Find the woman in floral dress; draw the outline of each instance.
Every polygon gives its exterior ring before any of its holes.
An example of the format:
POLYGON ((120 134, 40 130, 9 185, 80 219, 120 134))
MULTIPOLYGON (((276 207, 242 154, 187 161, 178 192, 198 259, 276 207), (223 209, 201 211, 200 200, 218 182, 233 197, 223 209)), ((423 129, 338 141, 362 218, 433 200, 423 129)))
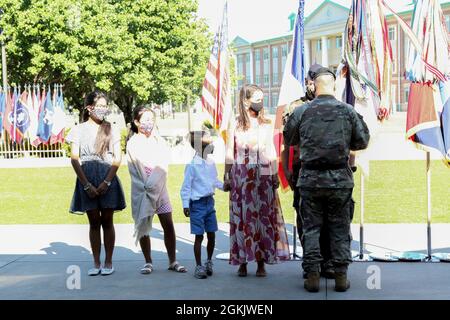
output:
POLYGON ((238 276, 247 276, 247 262, 256 261, 258 266, 256 275, 260 277, 266 276, 265 263, 270 264, 276 263, 281 260, 288 260, 290 256, 286 231, 277 190, 279 183, 277 173, 277 159, 273 139, 273 129, 268 118, 264 118, 263 95, 262 89, 255 85, 245 85, 240 92, 239 104, 238 108, 239 114, 235 121, 231 122, 227 134, 226 166, 224 179, 225 183, 225 190, 230 190, 230 264, 239 265, 238 276))

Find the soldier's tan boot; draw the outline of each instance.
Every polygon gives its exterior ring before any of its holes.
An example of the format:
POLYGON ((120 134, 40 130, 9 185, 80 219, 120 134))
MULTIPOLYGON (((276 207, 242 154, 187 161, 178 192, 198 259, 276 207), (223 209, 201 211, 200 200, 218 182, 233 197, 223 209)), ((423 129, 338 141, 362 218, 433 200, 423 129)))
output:
POLYGON ((318 272, 310 272, 307 274, 307 278, 304 282, 304 288, 309 292, 318 292, 320 287, 320 273, 318 272))
POLYGON ((339 272, 335 272, 335 291, 339 292, 343 292, 348 291, 346 290, 350 288, 350 283, 347 279, 347 274, 345 273, 339 272))

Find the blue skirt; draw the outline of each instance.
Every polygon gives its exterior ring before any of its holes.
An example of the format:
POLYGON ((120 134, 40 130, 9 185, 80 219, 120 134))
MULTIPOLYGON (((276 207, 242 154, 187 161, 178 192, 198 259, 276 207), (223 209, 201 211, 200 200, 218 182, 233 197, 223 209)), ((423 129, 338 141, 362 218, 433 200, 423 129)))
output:
MULTIPOLYGON (((82 214, 87 211, 99 209, 111 209, 115 211, 122 210, 126 207, 124 192, 119 179, 116 175, 111 182, 111 184, 105 194, 91 200, 80 181, 77 179, 74 193, 69 212, 77 214, 82 214)), ((106 178, 111 166, 110 164, 102 161, 88 161, 83 163, 81 167, 86 177, 90 183, 96 187, 98 187, 106 178)))

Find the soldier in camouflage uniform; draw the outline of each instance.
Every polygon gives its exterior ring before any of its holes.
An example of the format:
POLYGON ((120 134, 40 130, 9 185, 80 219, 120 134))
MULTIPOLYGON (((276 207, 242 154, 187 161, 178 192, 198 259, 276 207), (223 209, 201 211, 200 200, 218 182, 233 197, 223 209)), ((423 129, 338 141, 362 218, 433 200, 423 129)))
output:
POLYGON ((362 117, 349 105, 334 98, 335 82, 335 75, 327 68, 321 68, 315 76, 316 99, 297 108, 289 119, 284 129, 284 139, 288 145, 299 145, 301 152, 300 156, 301 168, 297 185, 300 189, 301 201, 300 208, 303 220, 304 244, 303 268, 307 274, 304 287, 311 292, 319 292, 320 278, 320 264, 323 259, 321 254, 319 241, 321 228, 325 219, 328 223, 332 263, 335 273, 335 290, 340 292, 348 289, 350 284, 347 278, 348 265, 352 262, 350 249, 351 241, 350 224, 352 220, 354 204, 352 197, 352 193, 354 185, 353 174, 348 163, 350 150, 361 150, 367 147, 370 136, 367 126, 362 117))
MULTIPOLYGON (((298 236, 303 248, 303 236, 301 212, 299 207, 300 203, 300 191, 296 186, 301 165, 299 158, 300 151, 298 146, 292 146, 294 158, 291 171, 289 167, 289 146, 285 145, 285 147, 281 154, 282 165, 291 189, 292 189, 294 195, 293 200, 293 206, 296 212, 296 223, 298 236)), ((315 64, 310 67, 305 80, 306 86, 306 91, 305 96, 292 102, 284 109, 283 116, 283 127, 287 122, 289 117, 294 111, 298 107, 307 102, 314 100, 315 96, 314 77, 315 73, 324 66, 319 64, 315 64)), ((327 224, 325 220, 322 229, 320 239, 320 247, 323 260, 321 267, 321 275, 329 279, 334 279, 334 271, 332 268, 330 251, 327 224)), ((304 272, 302 277, 306 278, 306 272, 304 272)))

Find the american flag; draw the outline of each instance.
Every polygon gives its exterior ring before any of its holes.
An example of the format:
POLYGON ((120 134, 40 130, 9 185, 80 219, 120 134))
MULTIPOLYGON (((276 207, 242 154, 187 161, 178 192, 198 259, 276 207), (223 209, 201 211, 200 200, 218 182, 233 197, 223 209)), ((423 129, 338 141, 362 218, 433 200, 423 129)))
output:
POLYGON ((227 3, 225 3, 223 14, 222 22, 218 30, 215 35, 214 43, 208 64, 202 90, 202 102, 203 110, 206 110, 211 117, 215 129, 218 129, 224 139, 226 140, 224 133, 227 128, 231 115, 232 110, 231 105, 231 88, 229 64, 228 39, 228 30, 227 3))

